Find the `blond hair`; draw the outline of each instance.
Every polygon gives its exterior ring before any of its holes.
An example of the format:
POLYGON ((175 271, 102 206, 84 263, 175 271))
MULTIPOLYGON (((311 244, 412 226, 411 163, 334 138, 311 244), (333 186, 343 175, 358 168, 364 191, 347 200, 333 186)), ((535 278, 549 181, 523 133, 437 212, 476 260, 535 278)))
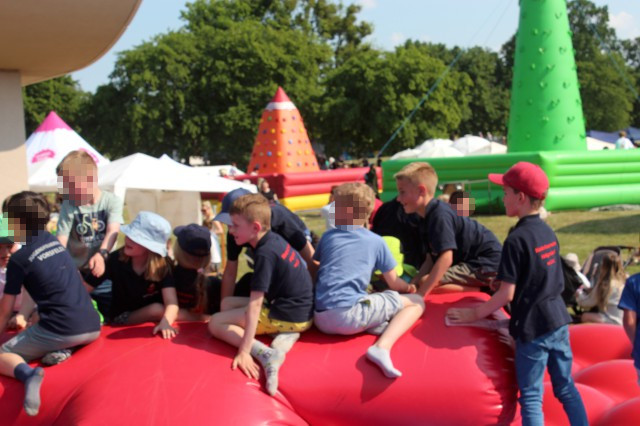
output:
MULTIPOLYGON (((149 251, 145 268, 144 278, 148 281, 158 283, 164 279, 170 272, 170 264, 168 258, 162 256, 154 252, 149 251)), ((122 249, 120 253, 119 260, 123 262, 128 262, 131 258, 124 253, 124 249, 122 249)))
POLYGON ((373 210, 375 199, 375 194, 371 188, 367 184, 353 182, 355 183, 345 183, 337 186, 333 192, 333 194, 337 204, 341 205, 344 203, 353 208, 353 219, 356 220, 367 221, 373 210))
POLYGON ((80 172, 87 171, 91 171, 95 174, 97 170, 97 166, 93 158, 86 151, 80 150, 76 150, 68 153, 62 160, 57 167, 56 170, 58 176, 66 176, 80 172))
POLYGON ((249 223, 258 222, 262 225, 263 230, 269 230, 271 223, 271 209, 268 200, 260 194, 247 194, 236 199, 233 203, 229 211, 229 215, 239 215, 246 219, 249 223))
POLYGON ((602 257, 599 277, 594 289, 596 291, 597 305, 600 312, 604 312, 605 310, 610 296, 615 287, 620 287, 625 284, 626 275, 622 261, 619 255, 615 253, 608 253, 602 257))
POLYGON ((438 177, 436 171, 429 163, 421 162, 413 162, 405 166, 397 173, 393 176, 397 180, 405 180, 416 186, 420 185, 424 185, 429 195, 434 196, 438 181, 438 177))
POLYGON ((192 311, 201 312, 205 312, 208 301, 206 287, 206 277, 203 270, 205 268, 211 263, 211 254, 209 253, 204 256, 196 256, 188 253, 182 249, 177 240, 173 243, 173 251, 175 262, 182 267, 186 269, 193 269, 198 271, 195 283, 196 290, 195 301, 196 306, 192 311))

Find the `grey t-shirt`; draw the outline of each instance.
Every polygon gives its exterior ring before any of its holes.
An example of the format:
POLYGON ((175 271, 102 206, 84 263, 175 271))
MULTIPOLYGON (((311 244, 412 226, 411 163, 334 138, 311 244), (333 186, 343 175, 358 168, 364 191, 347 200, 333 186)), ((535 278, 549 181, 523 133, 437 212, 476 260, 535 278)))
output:
POLYGON ((106 235, 106 229, 108 224, 123 222, 122 212, 123 206, 122 200, 113 193, 102 191, 100 198, 96 203, 90 205, 76 206, 68 200, 64 200, 61 208, 58 225, 57 236, 68 236, 67 248, 77 267, 82 268, 99 249, 106 235))

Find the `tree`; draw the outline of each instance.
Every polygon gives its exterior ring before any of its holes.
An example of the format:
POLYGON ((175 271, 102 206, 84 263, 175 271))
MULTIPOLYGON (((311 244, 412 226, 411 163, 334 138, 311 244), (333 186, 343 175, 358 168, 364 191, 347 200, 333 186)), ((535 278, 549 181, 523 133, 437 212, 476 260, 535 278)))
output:
MULTIPOLYGON (((397 48, 394 52, 380 52, 373 49, 364 50, 353 56, 343 64, 330 72, 326 81, 326 93, 323 101, 325 122, 322 141, 326 143, 328 151, 333 154, 341 153, 347 148, 358 154, 369 153, 380 148, 415 107, 446 67, 442 61, 429 55, 417 45, 411 43, 397 48)), ((387 152, 393 152, 400 149, 414 146, 425 138, 446 137, 458 128, 464 115, 468 113, 467 107, 471 82, 468 75, 452 70, 399 134, 387 152)))
POLYGON ((69 75, 64 76, 27 86, 23 90, 23 100, 25 120, 25 126, 27 135, 31 134, 44 119, 50 111, 56 111, 60 117, 79 133, 82 129, 81 122, 81 116, 84 112, 85 107, 89 98, 89 94, 81 90, 77 81, 73 80, 69 75))

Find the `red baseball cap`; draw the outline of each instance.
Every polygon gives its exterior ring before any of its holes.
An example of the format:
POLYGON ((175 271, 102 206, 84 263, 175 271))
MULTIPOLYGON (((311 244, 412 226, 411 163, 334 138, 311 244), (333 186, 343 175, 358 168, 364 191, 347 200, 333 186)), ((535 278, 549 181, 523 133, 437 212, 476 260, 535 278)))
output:
POLYGON ((549 182, 546 174, 539 166, 528 162, 519 162, 514 165, 504 174, 489 174, 488 177, 490 181, 496 184, 504 186, 505 185, 522 192, 534 198, 542 200, 546 197, 547 191, 549 187, 549 182))

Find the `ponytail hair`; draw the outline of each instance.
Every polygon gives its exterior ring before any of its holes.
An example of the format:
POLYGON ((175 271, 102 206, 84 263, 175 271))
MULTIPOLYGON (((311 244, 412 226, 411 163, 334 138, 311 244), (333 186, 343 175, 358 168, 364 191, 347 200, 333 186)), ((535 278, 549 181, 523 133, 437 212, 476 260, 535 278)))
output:
POLYGON ((609 298, 614 288, 624 284, 626 276, 620 256, 615 253, 608 253, 602 257, 602 263, 600 268, 600 272, 598 280, 594 289, 596 293, 598 303, 597 304, 598 309, 600 312, 604 312, 609 298))
MULTIPOLYGON (((147 281, 156 282, 156 283, 162 281, 170 272, 170 259, 150 251, 149 252, 145 269, 144 277, 147 281)), ((124 250, 121 250, 120 256, 120 260, 127 263, 130 259, 130 257, 124 254, 124 250)))

